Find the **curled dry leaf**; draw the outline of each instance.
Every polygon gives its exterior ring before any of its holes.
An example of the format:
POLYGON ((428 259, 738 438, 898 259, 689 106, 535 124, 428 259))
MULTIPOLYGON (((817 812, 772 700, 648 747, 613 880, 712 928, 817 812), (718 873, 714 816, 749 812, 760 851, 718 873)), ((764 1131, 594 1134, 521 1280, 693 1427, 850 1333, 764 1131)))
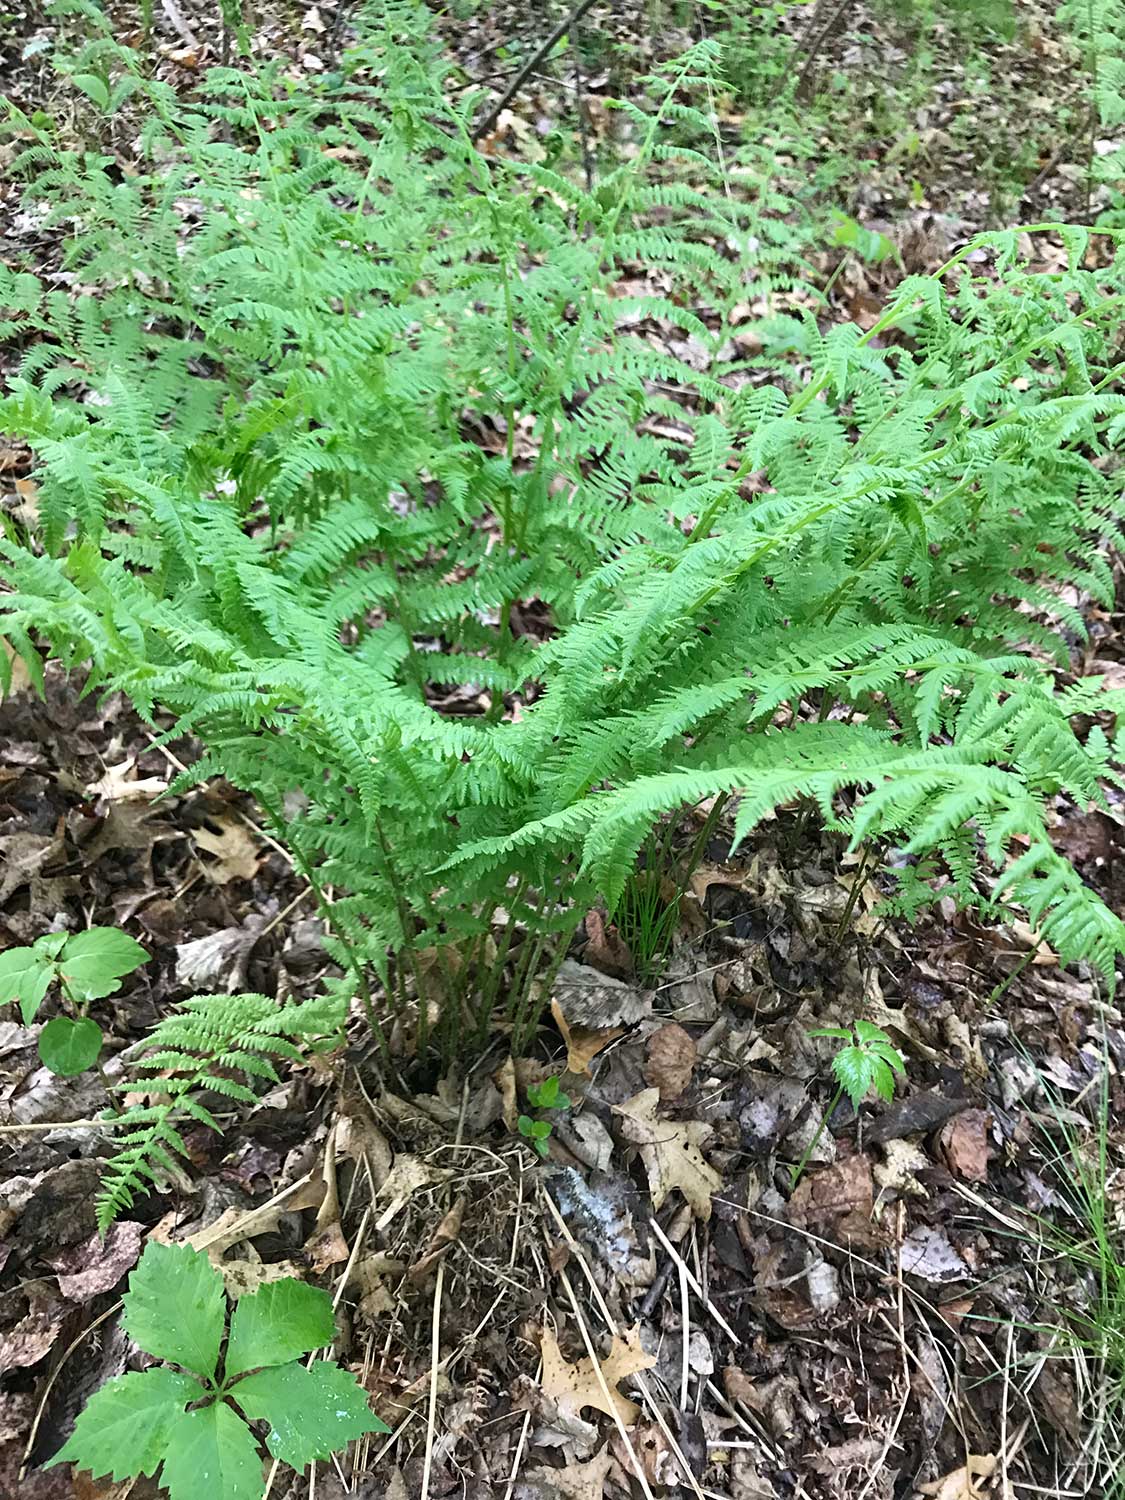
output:
POLYGON ((699 1121, 674 1121, 658 1118, 656 1111, 660 1102, 659 1088, 649 1088, 612 1110, 621 1119, 624 1138, 638 1147, 647 1174, 654 1211, 660 1209, 672 1188, 678 1188, 698 1218, 709 1220, 712 1212, 712 1196, 722 1185, 722 1177, 705 1161, 700 1146, 711 1136, 711 1126, 699 1121))
POLYGON ((552 1000, 551 1011, 567 1049, 567 1071, 577 1075, 590 1075, 589 1064, 595 1056, 611 1042, 625 1033, 626 1028, 621 1025, 603 1029, 594 1029, 569 1023, 558 1001, 552 1000))
POLYGON ((645 1081, 659 1091, 661 1101, 666 1102, 678 1098, 690 1083, 697 1056, 697 1047, 694 1039, 683 1027, 671 1022, 653 1033, 648 1042, 644 1072, 645 1081))
POLYGON ((651 1368, 656 1362, 655 1356, 647 1354, 641 1346, 639 1328, 627 1329, 624 1338, 614 1336, 609 1353, 600 1363, 601 1378, 588 1356, 571 1365, 563 1356, 554 1332, 546 1326, 541 1337, 542 1367, 541 1388, 564 1418, 577 1418, 585 1408, 592 1408, 612 1417, 616 1414, 626 1426, 631 1426, 639 1414, 639 1406, 616 1390, 618 1382, 635 1373, 651 1368))
POLYGON ((941 1479, 918 1485, 918 1492, 935 1500, 984 1500, 985 1491, 981 1482, 989 1480, 996 1471, 998 1460, 994 1455, 981 1455, 969 1454, 965 1465, 941 1479))

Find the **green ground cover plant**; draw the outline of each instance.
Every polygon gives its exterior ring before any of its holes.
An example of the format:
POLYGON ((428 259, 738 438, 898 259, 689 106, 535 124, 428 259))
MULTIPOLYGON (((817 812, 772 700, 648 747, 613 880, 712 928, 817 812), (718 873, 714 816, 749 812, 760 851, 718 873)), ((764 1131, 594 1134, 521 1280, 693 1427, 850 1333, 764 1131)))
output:
POLYGON ((365 1394, 351 1374, 325 1359, 302 1364, 301 1356, 334 1342, 336 1321, 328 1294, 292 1277, 269 1282, 235 1302, 227 1327, 227 1303, 222 1278, 204 1252, 149 1241, 124 1298, 124 1326, 141 1349, 163 1363, 112 1378, 95 1393, 80 1414, 72 1436, 46 1467, 68 1462, 114 1481, 158 1474, 171 1500, 190 1500, 203 1493, 229 1500, 259 1500, 264 1484, 257 1442, 245 1419, 268 1422, 268 1452, 299 1471, 367 1433, 390 1431, 372 1412, 365 1394))
POLYGON ((776 808, 804 798, 845 842, 903 850, 898 906, 909 913, 941 893, 994 914, 1024 911, 1062 958, 1112 974, 1125 929, 1051 844, 1045 813, 1058 792, 1095 804, 1121 760, 1115 724, 1125 693, 1068 675, 1071 645, 1086 629, 1069 590, 1104 602, 1113 592, 1106 552, 1121 543, 1122 485, 1112 451, 1125 427, 1115 335, 1125 294, 1125 253, 1088 267, 1086 231, 1052 223, 1031 229, 1066 243, 1066 269, 1034 273, 1016 232, 976 238, 933 276, 904 278, 875 326, 821 328, 810 310, 763 383, 721 359, 757 273, 756 175, 699 144, 712 135, 719 48, 704 41, 648 81, 648 105, 622 101, 635 149, 591 194, 557 171, 484 155, 471 141, 474 98, 450 95, 420 8, 377 6, 337 73, 298 81, 277 70, 212 69, 187 101, 145 76, 134 56, 103 37, 100 56, 111 77, 131 70, 146 108, 136 171, 18 121, 30 204, 63 229, 72 293, 21 270, 0 270, 3 334, 23 351, 0 424, 37 454, 38 519, 5 521, 0 632, 40 676, 39 640, 94 690, 122 689, 152 722, 204 745, 185 781, 221 775, 250 792, 315 889, 343 975, 329 1001, 361 997, 378 1039, 397 1015, 418 1056, 482 1047, 498 1019, 525 1048, 576 923, 598 898, 614 911, 659 820, 720 797, 733 808, 736 843, 776 808), (471 689, 474 711, 447 707, 456 688, 471 689))

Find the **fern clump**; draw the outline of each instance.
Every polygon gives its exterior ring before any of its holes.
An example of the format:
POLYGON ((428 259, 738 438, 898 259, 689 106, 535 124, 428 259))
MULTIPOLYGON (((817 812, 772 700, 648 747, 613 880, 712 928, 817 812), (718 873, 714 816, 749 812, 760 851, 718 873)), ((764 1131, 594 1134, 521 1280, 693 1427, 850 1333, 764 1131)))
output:
POLYGON ((1119 758, 1112 727, 1125 696, 1057 675, 1085 624, 1072 594, 1109 598, 1108 550, 1121 542, 1122 494, 1111 452, 1125 422, 1114 344, 1125 258, 1088 270, 1083 232, 1062 228, 1069 268, 1032 274, 1014 233, 976 240, 935 276, 907 278, 875 328, 801 326, 810 377, 780 363, 770 384, 745 383, 717 362, 746 289, 760 284, 755 197, 701 151, 717 54, 704 42, 650 82, 651 108, 628 105, 636 150, 592 195, 549 169, 482 156, 470 138, 475 99, 451 103, 418 7, 389 5, 334 76, 318 82, 214 68, 187 104, 151 82, 138 171, 122 178, 99 156, 28 147, 29 190, 67 230, 67 263, 85 291, 73 298, 20 271, 0 271, 0 295, 24 354, 0 426, 30 442, 39 459, 40 515, 32 531, 8 530, 0 629, 36 670, 33 638, 206 746, 193 778, 220 773, 252 793, 319 892, 349 993, 374 969, 422 1049, 435 1025, 450 1056, 466 1035, 485 1037, 504 975, 517 1045, 533 1025, 551 961, 597 892, 616 905, 643 842, 663 815, 712 797, 734 799, 736 839, 778 805, 806 797, 850 840, 887 840, 940 861, 958 898, 993 910, 1021 906, 1063 956, 1112 970, 1125 930, 1051 846, 1044 813, 1056 793, 1096 803, 1119 758), (537 635, 520 627, 528 603, 548 622, 537 635))

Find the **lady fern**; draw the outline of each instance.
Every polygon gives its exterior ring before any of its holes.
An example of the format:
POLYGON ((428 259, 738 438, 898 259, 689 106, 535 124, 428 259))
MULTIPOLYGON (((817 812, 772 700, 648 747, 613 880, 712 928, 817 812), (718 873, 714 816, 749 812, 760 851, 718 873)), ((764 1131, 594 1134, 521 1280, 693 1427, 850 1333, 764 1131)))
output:
POLYGON ((665 813, 720 793, 737 798, 737 839, 777 805, 809 797, 833 829, 943 857, 962 901, 1025 907, 1062 954, 1112 970, 1125 930, 1051 848, 1044 809, 1057 792, 1095 803, 1119 759, 1110 735, 1124 695, 1056 676, 1085 625, 1073 593, 1109 598, 1108 550, 1121 543, 1122 485, 1110 455, 1125 421, 1113 341, 1125 290, 1125 256, 1087 270, 1084 232, 1048 225, 1070 248, 1066 271, 1030 273, 1015 234, 977 240, 935 276, 908 278, 874 329, 802 327, 807 380, 791 364, 762 386, 719 364, 738 301, 759 274, 751 231, 758 208, 721 169, 687 191, 673 171, 677 151, 697 152, 715 53, 704 43, 653 81, 650 111, 632 109, 636 153, 591 195, 549 170, 484 157, 471 143, 472 99, 453 106, 416 10, 397 5, 324 84, 214 69, 191 104, 151 85, 145 161, 122 182, 104 160, 32 148, 33 187, 72 228, 66 261, 90 293, 69 299, 22 272, 0 272, 24 364, 0 420, 37 450, 42 511, 35 536, 8 533, 1 629, 25 655, 37 631, 66 662, 204 741, 197 777, 220 772, 255 795, 319 888, 332 887, 330 950, 353 978, 370 966, 414 1014, 420 1047, 434 1018, 451 1053, 466 1029, 484 1036, 502 971, 514 966, 520 1033, 535 1020, 535 979, 598 890, 615 903, 646 834, 665 813), (519 632, 520 607, 533 600, 550 623, 540 637, 519 632), (467 714, 446 707, 455 684, 473 688, 467 714))

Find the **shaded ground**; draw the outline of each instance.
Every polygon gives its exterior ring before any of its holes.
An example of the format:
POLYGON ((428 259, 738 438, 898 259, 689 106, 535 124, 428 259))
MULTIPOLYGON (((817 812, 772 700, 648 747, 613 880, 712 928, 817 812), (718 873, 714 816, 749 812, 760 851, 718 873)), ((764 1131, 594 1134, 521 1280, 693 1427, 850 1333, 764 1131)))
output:
MULTIPOLYGON (((1091 1151, 1107 1048, 1111 1122, 1121 1118, 1122 1018, 1087 975, 1065 972, 1025 924, 987 925, 942 907, 913 927, 878 915, 883 887, 796 808, 767 824, 732 863, 719 827, 685 898, 669 962, 642 982, 619 932, 591 913, 554 990, 558 1010, 531 1057, 509 1059, 500 1037, 479 1068, 409 1099, 382 1074, 358 1017, 348 1047, 293 1070, 223 1137, 196 1130, 182 1178, 137 1204, 103 1243, 93 1234, 93 1192, 112 1134, 91 1121, 108 1103, 99 1079, 58 1080, 37 1065, 35 1027, 0 1021, 0 1492, 35 1500, 156 1493, 36 1468, 59 1447, 87 1394, 137 1358, 116 1318, 117 1299, 146 1234, 195 1239, 238 1291, 271 1274, 307 1275, 340 1295, 340 1351, 394 1431, 308 1476, 274 1475, 272 1494, 513 1497, 521 1500, 667 1494, 824 1499, 1097 1492, 1101 1371, 1051 1331, 1096 1294, 1089 1276, 1049 1240, 1037 1215, 1086 1238, 1060 1118, 1079 1157, 1091 1151), (859 1014, 886 1028, 907 1057, 907 1078, 893 1104, 836 1109, 795 1189, 788 1170, 814 1138, 833 1094, 828 1047, 807 1034, 859 1014), (545 1163, 511 1129, 527 1084, 560 1071, 574 1108, 558 1116, 545 1163)), ((19 687, 0 708, 0 944, 22 944, 50 930, 122 925, 153 958, 105 1007, 111 1081, 122 1075, 125 1053, 173 1003, 197 992, 250 989, 281 998, 314 994, 325 971, 310 892, 243 799, 221 784, 162 800, 160 792, 192 747, 153 748, 151 734, 119 700, 82 699, 53 671, 45 703, 19 687)), ((1125 802, 1114 796, 1108 816, 1059 805, 1057 840, 1118 911, 1125 905, 1125 802)), ((269 24, 262 43, 288 48, 301 68, 331 60, 333 16, 314 7, 269 24)), ((868 190, 903 245, 930 228, 893 160, 868 190)), ((185 81, 222 42, 214 20, 182 9, 199 53, 163 13, 164 62, 185 81)), ((986 222, 989 204, 937 173, 927 191, 948 235, 986 222)), ((1125 676, 1121 614, 1092 615, 1086 668, 1125 676)), ((0 489, 8 507, 32 502, 25 452, 0 447, 0 489)), ((858 269, 836 282, 845 314, 884 294, 890 273, 858 269)), ((508 26, 497 7, 458 34, 468 68, 508 26)), ((536 97, 514 104, 496 149, 539 129, 536 97)), ((875 36, 850 62, 834 33, 823 54, 868 76, 875 36)), ((623 7, 610 40, 644 36, 623 7)), ((1046 195, 1056 175, 1049 155, 1036 168, 1046 195)), ((18 75, 31 98, 39 74, 18 75)))

